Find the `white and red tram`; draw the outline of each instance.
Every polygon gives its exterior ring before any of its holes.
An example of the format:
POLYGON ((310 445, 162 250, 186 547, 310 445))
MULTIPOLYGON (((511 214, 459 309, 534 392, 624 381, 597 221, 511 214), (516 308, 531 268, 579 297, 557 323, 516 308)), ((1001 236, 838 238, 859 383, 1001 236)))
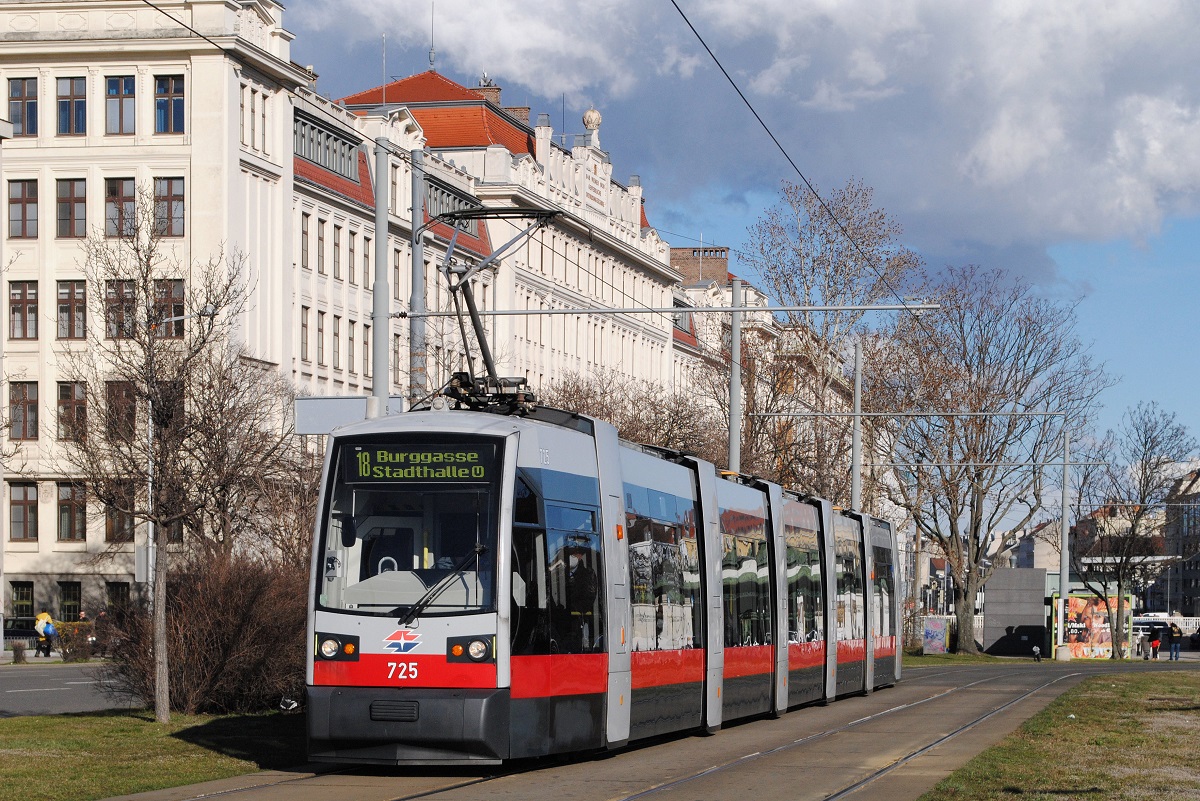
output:
POLYGON ((422 411, 374 419, 337 429, 330 437, 314 545, 307 684, 309 756, 316 761, 391 764, 478 764, 557 753, 621 747, 629 741, 676 731, 719 729, 723 722, 872 690, 898 681, 895 535, 888 524, 744 475, 725 474, 693 456, 620 442, 612 425, 584 416, 542 408, 522 417, 467 411, 422 411))

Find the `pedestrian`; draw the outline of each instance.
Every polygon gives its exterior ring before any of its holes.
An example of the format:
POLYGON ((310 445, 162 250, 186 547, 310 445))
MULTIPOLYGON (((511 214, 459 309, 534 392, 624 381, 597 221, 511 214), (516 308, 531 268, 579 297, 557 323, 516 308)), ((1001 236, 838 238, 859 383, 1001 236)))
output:
POLYGON ((1169 657, 1170 661, 1179 661, 1180 655, 1181 643, 1183 632, 1176 622, 1172 622, 1165 633, 1169 647, 1169 657))
POLYGON ((1032 645, 1032 651, 1034 658, 1035 662, 1041 662, 1041 651, 1040 646, 1036 645, 1032 645))
POLYGON ((35 658, 43 655, 48 658, 51 656, 51 638, 55 631, 53 625, 52 619, 47 610, 43 608, 39 614, 35 617, 35 630, 38 636, 35 649, 35 658))
POLYGON ((1151 645, 1151 656, 1153 660, 1157 660, 1161 643, 1161 634, 1156 630, 1152 636, 1151 645))

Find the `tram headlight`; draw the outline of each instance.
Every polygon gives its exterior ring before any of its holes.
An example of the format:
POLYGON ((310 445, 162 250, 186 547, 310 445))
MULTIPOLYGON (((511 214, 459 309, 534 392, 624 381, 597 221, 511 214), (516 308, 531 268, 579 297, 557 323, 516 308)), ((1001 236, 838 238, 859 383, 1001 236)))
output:
POLYGON ((483 640, 476 639, 469 642, 467 649, 469 657, 476 661, 482 661, 488 657, 489 648, 487 642, 483 640))
POLYGON ((340 644, 337 640, 330 638, 322 641, 319 647, 319 651, 322 656, 327 659, 332 659, 337 657, 340 650, 340 644))

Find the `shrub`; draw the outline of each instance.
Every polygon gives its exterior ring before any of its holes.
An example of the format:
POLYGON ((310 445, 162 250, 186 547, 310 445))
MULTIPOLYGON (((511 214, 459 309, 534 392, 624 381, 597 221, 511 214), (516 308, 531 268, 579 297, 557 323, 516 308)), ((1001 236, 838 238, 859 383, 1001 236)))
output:
MULTIPOLYGON (((167 633, 171 709, 188 714, 250 712, 276 708, 282 696, 303 697, 307 583, 307 571, 234 557, 229 557, 171 572, 168 579, 167 633)), ((147 607, 135 607, 113 615, 114 646, 105 673, 117 693, 151 701, 154 695, 153 625, 147 607)))
POLYGON ((26 647, 23 641, 14 640, 12 644, 13 659, 12 660, 14 664, 23 664, 27 663, 26 653, 26 647))
POLYGON ((55 624, 58 632, 58 645, 64 662, 74 662, 89 661, 91 654, 91 642, 93 635, 93 625, 89 622, 83 622, 69 623, 64 622, 55 624))

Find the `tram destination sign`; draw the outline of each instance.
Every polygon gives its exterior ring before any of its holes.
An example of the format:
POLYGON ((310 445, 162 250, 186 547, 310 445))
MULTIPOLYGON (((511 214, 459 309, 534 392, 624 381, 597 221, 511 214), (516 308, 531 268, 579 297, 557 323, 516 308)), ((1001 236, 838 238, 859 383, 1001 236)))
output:
POLYGON ((342 460, 344 481, 349 484, 374 483, 487 483, 493 480, 496 468, 496 449, 494 445, 441 445, 389 444, 385 445, 356 445, 348 447, 342 460))

